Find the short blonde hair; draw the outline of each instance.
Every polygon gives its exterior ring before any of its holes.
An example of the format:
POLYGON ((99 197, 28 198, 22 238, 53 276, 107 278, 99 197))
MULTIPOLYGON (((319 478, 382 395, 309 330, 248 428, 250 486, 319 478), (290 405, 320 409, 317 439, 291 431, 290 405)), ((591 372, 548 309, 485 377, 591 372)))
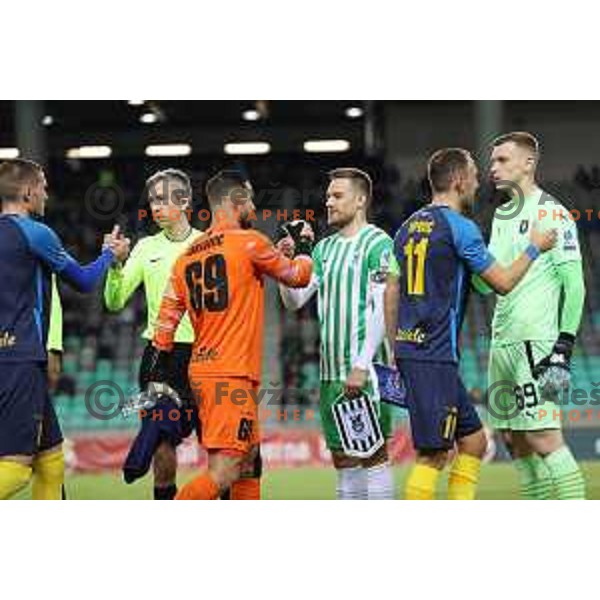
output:
POLYGON ((330 180, 339 179, 350 179, 357 185, 361 193, 365 195, 367 199, 367 204, 371 203, 373 191, 373 185, 371 177, 366 171, 353 167, 341 167, 329 171, 328 175, 330 180))
POLYGON ((515 131, 500 136, 493 140, 492 146, 496 147, 509 142, 513 142, 520 147, 529 150, 537 159, 539 156, 539 143, 536 137, 530 133, 522 131, 515 131))
POLYGON ((161 170, 155 173, 146 180, 146 191, 149 193, 151 187, 156 184, 165 181, 173 180, 181 183, 182 197, 189 198, 191 199, 193 195, 192 185, 189 177, 186 173, 178 169, 170 168, 169 169, 161 170))

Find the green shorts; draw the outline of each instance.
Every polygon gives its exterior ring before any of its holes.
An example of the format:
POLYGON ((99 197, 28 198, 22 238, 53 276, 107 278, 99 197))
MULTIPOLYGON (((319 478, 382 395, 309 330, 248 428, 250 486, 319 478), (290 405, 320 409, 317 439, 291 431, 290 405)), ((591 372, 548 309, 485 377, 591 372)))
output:
MULTIPOLYGON (((344 389, 344 383, 337 381, 321 381, 320 388, 320 416, 327 448, 331 451, 342 451, 343 447, 334 418, 332 407, 344 389)), ((377 400, 374 405, 382 432, 385 438, 389 437, 391 433, 391 426, 392 418, 390 406, 377 400)), ((366 391, 372 398, 373 390, 371 384, 369 383, 366 391)))
POLYGON ((492 346, 489 357, 487 405, 489 424, 496 430, 530 431, 561 428, 560 409, 552 399, 544 398, 532 373, 533 367, 551 352, 555 341, 523 341, 500 347, 492 346))

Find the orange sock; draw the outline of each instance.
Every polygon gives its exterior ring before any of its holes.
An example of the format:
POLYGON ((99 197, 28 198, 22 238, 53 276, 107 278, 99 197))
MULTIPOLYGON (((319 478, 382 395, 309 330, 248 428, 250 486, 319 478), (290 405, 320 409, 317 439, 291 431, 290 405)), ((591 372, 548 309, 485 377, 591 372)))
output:
POLYGON ((246 479, 241 479, 235 482, 231 487, 231 500, 259 500, 261 495, 260 482, 259 478, 248 478, 246 479))
POLYGON ((175 498, 177 500, 216 500, 219 495, 219 488, 207 471, 182 487, 178 492, 175 498))

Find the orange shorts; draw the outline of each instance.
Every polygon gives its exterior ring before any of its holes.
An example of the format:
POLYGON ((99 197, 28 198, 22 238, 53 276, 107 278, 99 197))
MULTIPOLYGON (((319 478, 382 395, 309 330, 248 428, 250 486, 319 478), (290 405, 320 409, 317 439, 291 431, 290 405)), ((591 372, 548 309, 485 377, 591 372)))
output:
POLYGON ((190 379, 201 382, 199 386, 194 386, 193 391, 198 408, 201 427, 201 443, 208 450, 224 449, 247 453, 251 448, 259 443, 260 439, 258 412, 258 397, 259 383, 247 378, 233 378, 229 377, 211 378, 194 373, 190 369, 190 379))

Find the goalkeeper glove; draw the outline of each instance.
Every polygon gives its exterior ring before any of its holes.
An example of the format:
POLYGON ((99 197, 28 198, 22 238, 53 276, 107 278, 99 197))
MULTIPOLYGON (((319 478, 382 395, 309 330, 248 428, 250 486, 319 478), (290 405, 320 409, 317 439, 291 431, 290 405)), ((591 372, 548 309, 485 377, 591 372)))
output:
POLYGON ((140 376, 140 384, 142 389, 146 389, 150 382, 157 382, 161 383, 166 381, 168 377, 171 352, 160 350, 153 346, 151 346, 147 356, 142 362, 140 376))
POLYGON ((540 361, 533 369, 533 376, 538 382, 543 392, 549 394, 556 394, 560 391, 569 387, 570 381, 571 358, 575 342, 575 336, 569 333, 561 332, 549 355, 540 361))
POLYGON ((162 351, 152 346, 151 352, 146 362, 144 361, 143 369, 140 375, 141 392, 132 398, 126 408, 126 412, 142 409, 148 410, 154 407, 159 402, 161 397, 165 396, 174 402, 179 408, 183 405, 178 393, 167 383, 169 371, 170 358, 171 354, 168 352, 162 351))
POLYGON ((182 409, 183 403, 177 391, 166 383, 149 382, 147 386, 145 386, 144 390, 135 394, 126 401, 122 407, 121 412, 123 416, 127 417, 132 414, 141 411, 149 411, 153 409, 162 402, 166 406, 165 402, 171 401, 177 409, 182 409))
POLYGON ((310 256, 312 253, 313 241, 310 237, 301 235, 304 228, 308 223, 304 220, 295 220, 297 221, 286 222, 279 227, 276 237, 276 243, 288 236, 292 237, 295 247, 295 256, 303 254, 310 256))

